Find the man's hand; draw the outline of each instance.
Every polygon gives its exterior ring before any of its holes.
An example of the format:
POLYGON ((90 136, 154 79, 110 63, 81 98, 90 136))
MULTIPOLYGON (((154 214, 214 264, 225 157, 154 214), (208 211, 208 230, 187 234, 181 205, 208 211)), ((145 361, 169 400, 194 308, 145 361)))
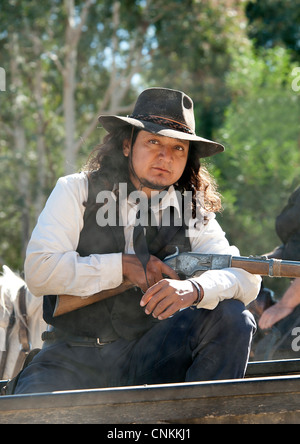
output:
POLYGON ((286 306, 281 302, 283 301, 279 301, 279 302, 265 310, 259 320, 258 326, 262 329, 267 329, 272 328, 272 326, 278 322, 286 317, 293 312, 293 307, 286 306))
POLYGON ((145 273, 142 265, 140 261, 135 254, 122 254, 123 277, 133 284, 141 288, 143 292, 147 291, 149 287, 160 281, 165 275, 173 279, 179 279, 178 275, 173 269, 156 257, 151 255, 146 269, 147 275, 147 282, 146 280, 145 273))
POLYGON ((271 307, 264 311, 259 321, 259 327, 262 329, 267 329, 272 327, 273 325, 293 312, 293 311, 300 303, 300 278, 296 278, 291 284, 286 291, 283 296, 281 300, 271 307))
POLYGON ((181 309, 191 306, 196 300, 198 295, 197 291, 193 285, 189 280, 185 280, 163 279, 148 289, 142 298, 140 304, 143 308, 145 305, 145 314, 152 314, 152 316, 161 320, 165 319, 171 316, 181 309))

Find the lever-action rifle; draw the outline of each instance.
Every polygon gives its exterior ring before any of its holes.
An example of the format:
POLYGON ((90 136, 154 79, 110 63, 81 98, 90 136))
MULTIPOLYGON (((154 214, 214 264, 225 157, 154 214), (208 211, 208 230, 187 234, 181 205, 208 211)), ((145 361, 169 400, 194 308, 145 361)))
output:
MULTIPOLYGON (((300 262, 296 261, 289 261, 274 259, 268 259, 264 256, 250 257, 236 256, 217 254, 203 254, 190 252, 180 253, 176 253, 165 258, 164 262, 176 271, 180 278, 184 279, 197 276, 208 270, 217 270, 225 268, 240 268, 252 274, 257 274, 262 276, 295 278, 300 276, 300 262)), ((118 294, 134 286, 130 282, 125 281, 118 287, 113 289, 105 290, 88 297, 83 297, 68 295, 58 295, 54 312, 54 317, 58 316, 89 305, 118 294)))

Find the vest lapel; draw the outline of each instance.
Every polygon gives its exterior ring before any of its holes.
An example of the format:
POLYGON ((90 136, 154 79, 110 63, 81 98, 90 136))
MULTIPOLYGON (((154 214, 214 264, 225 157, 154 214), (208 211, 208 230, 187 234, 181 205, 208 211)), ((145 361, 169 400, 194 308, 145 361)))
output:
POLYGON ((182 226, 182 219, 176 218, 176 220, 181 222, 180 224, 174 225, 174 212, 177 211, 174 207, 170 207, 170 224, 166 226, 166 225, 163 224, 158 231, 156 238, 152 241, 151 246, 151 250, 152 254, 156 255, 159 251, 166 247, 174 237, 179 230, 182 226))
POLYGON ((125 244, 124 227, 121 225, 120 227, 120 221, 118 207, 118 200, 117 203, 117 207, 116 205, 117 210, 116 221, 116 226, 109 226, 115 240, 118 247, 118 251, 120 251, 124 252, 125 244))

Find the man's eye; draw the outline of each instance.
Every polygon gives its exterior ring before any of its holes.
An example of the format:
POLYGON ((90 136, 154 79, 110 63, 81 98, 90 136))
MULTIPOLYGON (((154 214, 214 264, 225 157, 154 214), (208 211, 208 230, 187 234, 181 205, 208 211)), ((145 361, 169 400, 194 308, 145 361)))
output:
POLYGON ((178 146, 180 145, 177 146, 174 148, 180 151, 184 151, 184 147, 182 146, 178 146))

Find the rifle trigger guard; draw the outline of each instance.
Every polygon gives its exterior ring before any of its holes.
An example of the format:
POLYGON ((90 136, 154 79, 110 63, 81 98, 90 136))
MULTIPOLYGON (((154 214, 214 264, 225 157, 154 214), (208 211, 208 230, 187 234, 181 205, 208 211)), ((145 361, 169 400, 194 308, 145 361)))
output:
POLYGON ((178 256, 179 254, 179 249, 177 245, 175 248, 175 252, 169 255, 164 258, 164 261, 172 259, 178 256))

